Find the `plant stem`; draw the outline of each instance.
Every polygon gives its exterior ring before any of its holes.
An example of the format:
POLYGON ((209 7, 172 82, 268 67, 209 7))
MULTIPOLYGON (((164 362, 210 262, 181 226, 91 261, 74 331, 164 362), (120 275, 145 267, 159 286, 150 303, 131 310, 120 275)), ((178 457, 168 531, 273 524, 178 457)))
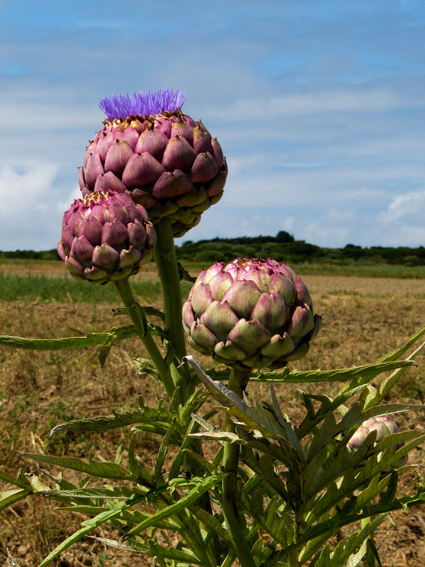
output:
MULTIPOLYGON (((239 458, 239 446, 229 442, 225 442, 223 462, 225 472, 222 483, 223 494, 222 501, 223 512, 231 539, 240 563, 241 567, 255 567, 255 563, 245 535, 245 527, 239 515, 237 497, 237 474, 239 458)), ((246 382, 251 372, 249 369, 243 370, 233 367, 231 371, 227 387, 242 397, 242 387, 246 382)), ((228 415, 226 415, 226 431, 230 432, 234 432, 236 428, 234 423, 228 415)))
POLYGON ((290 550, 288 560, 289 558, 289 567, 298 567, 298 549, 295 549, 291 551, 290 550))
POLYGON ((135 327, 138 334, 150 356, 158 371, 160 378, 163 383, 170 398, 173 394, 175 388, 164 360, 154 340, 147 330, 147 326, 145 316, 143 309, 135 300, 127 277, 114 282, 118 292, 135 327))
MULTIPOLYGON (((157 241, 154 251, 154 256, 162 286, 163 302, 163 309, 165 317, 165 330, 174 350, 177 359, 180 363, 186 353, 186 344, 182 321, 182 299, 180 283, 171 222, 168 218, 163 218, 156 226, 157 241)), ((175 387, 179 387, 182 405, 194 390, 194 385, 190 378, 189 372, 186 366, 179 368, 172 364, 170 368, 175 387)))

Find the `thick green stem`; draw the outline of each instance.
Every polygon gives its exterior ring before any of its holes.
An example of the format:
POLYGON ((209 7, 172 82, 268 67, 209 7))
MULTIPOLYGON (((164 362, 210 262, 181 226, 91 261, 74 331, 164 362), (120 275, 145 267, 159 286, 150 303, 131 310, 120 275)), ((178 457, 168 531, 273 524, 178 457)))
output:
MULTIPOLYGON (((224 470, 224 475, 222 483, 223 494, 222 506, 224 515, 229 533, 240 563, 241 567, 255 567, 255 563, 247 541, 246 542, 245 526, 239 514, 237 496, 237 474, 239 458, 239 446, 226 441, 224 448, 224 456, 223 460, 224 470)), ((241 370, 233 367, 232 369, 227 386, 240 396, 250 374, 250 370, 241 370)), ((233 422, 227 414, 226 417, 226 431, 230 432, 234 432, 236 428, 233 422)))
POLYGON ((298 567, 298 549, 295 549, 291 551, 289 553, 289 567, 298 567))
POLYGON ((161 380, 165 386, 168 396, 171 397, 174 391, 174 386, 164 360, 154 340, 147 330, 147 326, 145 316, 143 309, 135 300, 127 277, 122 279, 114 282, 119 294, 134 325, 138 334, 157 369, 161 380))
MULTIPOLYGON (((163 300, 163 309, 165 317, 165 330, 174 350, 177 359, 180 363, 186 353, 186 344, 182 321, 182 299, 179 272, 175 252, 171 221, 165 217, 156 225, 157 241, 154 251, 154 256, 162 286, 163 300)), ((186 365, 178 369, 171 364, 171 373, 175 386, 180 388, 180 396, 183 404, 194 390, 186 365)))

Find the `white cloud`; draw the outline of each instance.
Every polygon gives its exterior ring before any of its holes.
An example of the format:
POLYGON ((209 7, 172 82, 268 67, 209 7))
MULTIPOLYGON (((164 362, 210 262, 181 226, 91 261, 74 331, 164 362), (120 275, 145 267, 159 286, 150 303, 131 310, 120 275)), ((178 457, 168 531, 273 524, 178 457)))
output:
POLYGON ((412 192, 405 194, 397 195, 392 201, 385 212, 381 213, 379 217, 384 224, 408 220, 423 224, 425 223, 425 190, 422 191, 412 192))
POLYGON ((7 166, 0 167, 0 202, 4 204, 0 209, 0 250, 28 249, 41 250, 55 247, 60 237, 61 220, 66 209, 70 206, 75 190, 70 194, 70 198, 64 208, 63 203, 58 204, 58 189, 55 185, 55 180, 58 173, 58 166, 52 163, 44 162, 25 162, 18 168, 7 166))

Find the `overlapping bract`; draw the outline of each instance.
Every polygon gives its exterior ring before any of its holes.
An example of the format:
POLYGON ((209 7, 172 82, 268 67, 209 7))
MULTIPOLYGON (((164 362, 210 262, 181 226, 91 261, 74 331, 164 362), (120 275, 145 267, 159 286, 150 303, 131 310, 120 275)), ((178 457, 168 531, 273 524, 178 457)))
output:
POLYGON ((83 196, 95 191, 129 192, 135 202, 145 207, 154 225, 164 217, 171 218, 174 236, 181 236, 198 223, 202 213, 221 198, 228 171, 221 147, 216 138, 212 138, 202 122, 197 122, 179 110, 156 115, 122 117, 118 120, 107 120, 87 148, 83 167, 79 168, 79 182, 83 196))
POLYGON ((220 262, 201 272, 195 283, 183 308, 183 318, 184 326, 189 336, 189 342, 194 349, 204 354, 212 355, 215 360, 229 365, 236 364, 252 368, 278 368, 283 366, 290 360, 298 360, 307 353, 310 341, 320 328, 321 318, 313 313, 310 295, 305 285, 287 264, 268 259, 249 259, 239 258, 226 265, 220 262))
POLYGON ((153 248, 156 242, 156 233, 145 209, 140 205, 135 204, 127 194, 109 193, 100 191, 76 200, 64 216, 62 226, 62 239, 58 245, 58 252, 73 277, 103 284, 137 273, 142 265, 151 259, 153 248))
MULTIPOLYGON (((347 444, 347 448, 351 451, 356 451, 362 446, 366 439, 373 431, 377 432, 375 443, 376 444, 385 437, 391 434, 400 432, 395 422, 385 416, 376 416, 378 417, 371 418, 362 423, 355 433, 350 439, 347 444)), ((404 465, 407 461, 407 455, 406 455, 393 464, 392 469, 396 469, 404 465)), ((401 443, 395 447, 399 448, 405 444, 401 443)))

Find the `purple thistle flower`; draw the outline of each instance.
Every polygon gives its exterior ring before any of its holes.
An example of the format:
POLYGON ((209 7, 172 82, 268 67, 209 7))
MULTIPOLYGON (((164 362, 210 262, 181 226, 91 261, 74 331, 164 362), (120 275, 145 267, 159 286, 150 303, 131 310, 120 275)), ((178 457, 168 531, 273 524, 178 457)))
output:
POLYGON ((124 119, 133 116, 153 116, 167 112, 172 112, 182 107, 187 97, 186 91, 173 91, 171 87, 151 93, 148 89, 140 92, 123 95, 113 95, 103 98, 98 105, 107 116, 109 120, 124 119))
POLYGON ((79 183, 83 196, 100 191, 130 194, 134 202, 140 204, 146 209, 153 224, 157 224, 166 217, 170 220, 174 237, 180 237, 200 222, 202 213, 221 199, 228 172, 227 163, 219 143, 210 133, 201 121, 196 121, 182 112, 181 108, 186 98, 186 91, 176 91, 169 88, 151 93, 147 90, 125 95, 114 95, 102 99, 99 106, 106 114, 108 118, 87 147, 83 166, 79 168, 79 183))

